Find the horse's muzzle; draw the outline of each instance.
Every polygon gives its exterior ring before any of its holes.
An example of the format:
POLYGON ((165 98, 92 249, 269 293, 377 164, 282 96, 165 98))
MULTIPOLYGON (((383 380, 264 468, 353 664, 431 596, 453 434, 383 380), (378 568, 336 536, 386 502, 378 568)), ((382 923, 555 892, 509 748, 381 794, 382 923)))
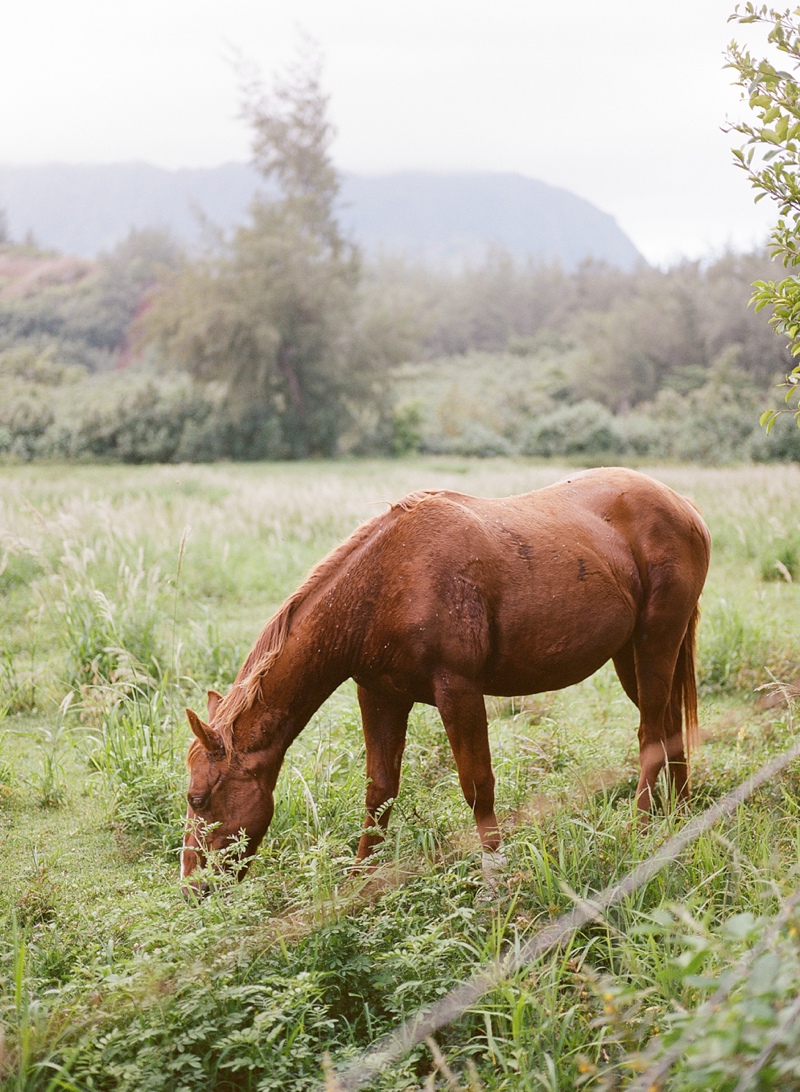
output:
POLYGON ((211 892, 211 885, 206 881, 202 881, 197 883, 186 883, 182 885, 181 891, 184 898, 189 904, 194 904, 206 898, 211 892))

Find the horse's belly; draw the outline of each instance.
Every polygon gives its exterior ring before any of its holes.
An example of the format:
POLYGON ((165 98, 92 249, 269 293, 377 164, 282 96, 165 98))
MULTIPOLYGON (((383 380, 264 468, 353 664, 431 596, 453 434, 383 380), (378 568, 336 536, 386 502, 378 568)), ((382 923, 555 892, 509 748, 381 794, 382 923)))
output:
POLYGON ((591 657, 570 660, 566 662, 554 662, 518 665, 505 665, 487 678, 484 688, 486 694, 497 696, 515 696, 560 690, 580 682, 598 670, 617 650, 611 652, 606 651, 591 657))
POLYGON ((581 681, 595 672, 624 646, 631 639, 637 615, 631 605, 630 609, 617 609, 605 617, 600 614, 585 617, 578 623, 556 618, 501 635, 486 674, 485 693, 510 696, 562 689, 581 681))

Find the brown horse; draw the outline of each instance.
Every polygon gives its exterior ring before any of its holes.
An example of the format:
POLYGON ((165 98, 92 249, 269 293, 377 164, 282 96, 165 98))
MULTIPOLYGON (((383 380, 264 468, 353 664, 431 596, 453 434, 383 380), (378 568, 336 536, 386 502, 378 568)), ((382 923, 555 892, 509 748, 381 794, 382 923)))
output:
POLYGON ((195 739, 189 750, 188 814, 181 873, 185 879, 205 860, 203 849, 220 850, 244 832, 248 855, 258 847, 272 818, 274 788, 286 751, 320 705, 347 677, 356 680, 366 746, 366 821, 356 857, 362 861, 380 839, 399 786, 408 715, 415 701, 437 706, 453 751, 463 793, 472 809, 484 851, 495 851, 500 845, 484 695, 521 695, 564 688, 589 676, 611 658, 624 689, 639 710, 640 777, 636 799, 643 815, 651 806, 656 777, 666 765, 670 786, 679 802, 688 798, 688 752, 698 739, 694 654, 698 604, 709 564, 710 537, 695 506, 664 485, 629 469, 583 471, 542 490, 502 499, 482 499, 444 490, 411 494, 363 526, 320 562, 265 626, 226 697, 208 692, 208 725, 186 710, 195 739))

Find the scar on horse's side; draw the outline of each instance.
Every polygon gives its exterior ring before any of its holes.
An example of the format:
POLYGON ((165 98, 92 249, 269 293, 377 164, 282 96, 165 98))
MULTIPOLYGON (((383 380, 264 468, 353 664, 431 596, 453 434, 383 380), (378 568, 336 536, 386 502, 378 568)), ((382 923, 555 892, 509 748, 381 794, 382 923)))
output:
POLYGON ((500 844, 484 695, 513 696, 561 689, 585 679, 611 658, 624 690, 639 711, 640 775, 636 801, 643 817, 652 806, 656 777, 665 768, 670 796, 681 803, 688 798, 689 756, 698 739, 695 651, 698 604, 709 564, 710 536, 694 504, 648 476, 623 468, 588 470, 530 494, 487 500, 446 490, 413 493, 361 527, 319 563, 264 627, 225 698, 209 691, 208 724, 187 709, 194 737, 187 759, 190 781, 181 874, 188 880, 210 850, 221 850, 244 831, 247 854, 258 848, 272 817, 274 788, 287 749, 325 699, 348 677, 356 680, 366 748, 366 819, 356 859, 363 861, 383 835, 399 786, 408 715, 415 701, 437 706, 454 755, 461 788, 473 812, 483 851, 495 854, 500 844))

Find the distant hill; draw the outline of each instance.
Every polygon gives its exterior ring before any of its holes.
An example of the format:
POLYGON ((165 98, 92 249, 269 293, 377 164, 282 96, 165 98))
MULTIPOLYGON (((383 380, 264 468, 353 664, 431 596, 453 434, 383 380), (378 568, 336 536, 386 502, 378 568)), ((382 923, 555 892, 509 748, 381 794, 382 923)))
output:
MULTIPOLYGON (((593 258, 627 270, 645 261, 612 217, 570 192, 517 174, 404 172, 381 176, 344 175, 341 221, 368 253, 396 253, 437 265, 479 260, 490 246, 497 243, 517 257, 559 262, 569 271, 584 259, 593 258)), ((202 239, 201 216, 226 229, 242 221, 259 186, 259 176, 247 164, 231 163, 214 168, 169 171, 143 163, 105 165, 76 165, 0 166, 0 207, 6 208, 11 237, 22 240, 30 231, 40 245, 89 258, 121 241, 132 227, 164 227, 192 246, 202 239)))
POLYGON ((611 216, 568 191, 517 174, 505 173, 441 174, 406 172, 376 177, 346 175, 343 187, 343 221, 351 223, 354 234, 368 250, 402 253, 436 264, 481 258, 489 245, 500 244, 520 260, 530 256, 543 261, 559 261, 568 272, 590 257, 627 270, 645 260, 611 216))

